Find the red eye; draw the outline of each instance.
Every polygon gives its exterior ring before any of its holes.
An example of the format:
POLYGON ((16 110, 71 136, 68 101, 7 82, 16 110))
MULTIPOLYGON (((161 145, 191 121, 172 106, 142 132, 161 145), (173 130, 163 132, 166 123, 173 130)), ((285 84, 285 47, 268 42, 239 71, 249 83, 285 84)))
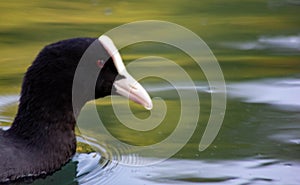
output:
POLYGON ((99 59, 98 61, 97 59, 97 65, 99 68, 103 68, 104 64, 105 64, 104 60, 99 59))

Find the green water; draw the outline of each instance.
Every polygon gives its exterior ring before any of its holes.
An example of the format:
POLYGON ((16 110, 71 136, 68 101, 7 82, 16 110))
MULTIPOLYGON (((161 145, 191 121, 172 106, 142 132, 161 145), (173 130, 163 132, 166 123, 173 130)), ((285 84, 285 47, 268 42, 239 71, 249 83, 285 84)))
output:
MULTIPOLYGON (((120 52, 126 64, 141 57, 156 56, 168 58, 182 67, 191 77, 201 90, 197 91, 201 105, 200 116, 195 130, 188 143, 168 160, 150 167, 138 167, 119 164, 115 167, 105 167, 102 171, 110 171, 104 175, 100 172, 99 179, 95 178, 99 184, 245 184, 300 184, 300 179, 297 175, 300 171, 300 78, 300 1, 276 0, 216 1, 173 1, 169 0, 159 1, 102 1, 98 0, 84 1, 2 1, 0 7, 0 126, 9 126, 16 112, 16 104, 13 97, 12 103, 6 103, 9 97, 19 93, 23 75, 27 68, 44 45, 63 39, 75 37, 97 37, 110 30, 125 23, 144 20, 158 20, 169 21, 185 27, 200 36, 213 52, 223 72, 227 87, 227 105, 223 124, 214 142, 203 153, 197 149, 209 118, 211 105, 211 94, 204 75, 187 55, 178 49, 159 43, 141 43, 124 48, 120 52)), ((120 141, 137 146, 147 146, 158 142, 168 137, 175 130, 180 114, 180 99, 175 89, 165 89, 171 85, 159 78, 149 78, 141 81, 148 91, 151 97, 163 97, 168 109, 166 116, 161 125, 148 132, 140 132, 127 128, 119 122, 113 112, 110 97, 97 101, 98 111, 108 131, 120 141)), ((70 163, 61 170, 44 180, 38 180, 32 184, 86 184, 79 180, 75 180, 75 163, 70 163)), ((131 109, 136 117, 144 119, 151 115, 140 106, 130 103, 131 109)), ((95 130, 91 125, 89 136, 102 139, 101 145, 106 146, 112 141, 100 133, 91 132, 95 130)), ((83 153, 94 149, 79 144, 78 152, 83 153)), ((134 163, 137 159, 131 153, 129 159, 134 163)), ((147 67, 151 70, 155 63, 151 62, 147 67)), ((162 63, 161 68, 168 70, 162 63)), ((174 146, 165 145, 166 149, 174 146)), ((124 98, 118 103, 123 104, 124 98)))

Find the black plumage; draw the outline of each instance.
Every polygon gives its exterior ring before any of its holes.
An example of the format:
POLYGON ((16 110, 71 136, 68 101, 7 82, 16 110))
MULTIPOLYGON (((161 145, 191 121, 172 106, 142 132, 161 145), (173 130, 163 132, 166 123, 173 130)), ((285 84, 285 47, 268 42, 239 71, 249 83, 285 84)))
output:
MULTIPOLYGON (((76 122, 74 115, 72 104, 72 86, 74 74, 77 66, 82 56, 86 50, 91 44, 95 44, 95 49, 101 51, 92 56, 91 61, 97 69, 97 60, 105 58, 108 60, 105 64, 99 75, 95 89, 95 98, 103 97, 111 94, 112 86, 115 79, 118 73, 109 54, 103 48, 102 44, 96 38, 77 38, 73 39, 65 40, 47 46, 40 52, 26 73, 23 81, 18 111, 14 121, 10 129, 6 131, 0 130, 0 183, 9 182, 22 179, 38 177, 55 172, 68 162, 75 152, 76 148, 76 142, 74 130, 76 122)), ((82 83, 88 83, 83 81, 82 83)))

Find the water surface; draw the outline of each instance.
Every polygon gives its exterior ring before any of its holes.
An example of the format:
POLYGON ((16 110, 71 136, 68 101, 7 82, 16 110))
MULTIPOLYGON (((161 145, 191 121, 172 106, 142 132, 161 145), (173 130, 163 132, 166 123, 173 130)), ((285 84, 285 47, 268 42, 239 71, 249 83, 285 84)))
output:
MULTIPOLYGON (((204 75, 197 67, 191 58, 177 48, 159 43, 141 43, 124 48, 120 51, 126 64, 141 57, 154 56, 166 57, 181 66, 192 77, 201 104, 200 115, 197 127, 189 141, 181 150, 165 161, 148 166, 138 166, 140 161, 149 161, 157 159, 140 156, 126 148, 116 147, 110 144, 111 140, 100 132, 93 132, 93 127, 87 127, 88 135, 82 135, 78 132, 78 144, 77 153, 73 160, 56 173, 44 179, 40 179, 31 183, 36 185, 55 184, 67 185, 74 184, 90 185, 99 184, 147 184, 151 185, 168 184, 252 184, 256 185, 275 184, 280 185, 284 184, 295 185, 300 183, 300 105, 300 32, 299 1, 256 0, 236 1, 189 1, 175 2, 170 0, 160 1, 79 1, 74 2, 60 1, 38 1, 26 2, 18 1, 1 2, 0 31, 0 127, 7 129, 12 122, 16 111, 23 74, 41 48, 48 43, 67 38, 88 36, 95 37, 121 24, 144 19, 155 19, 173 22, 186 27, 201 37, 208 45, 217 58, 225 77, 228 98, 224 122, 214 142, 203 153, 198 150, 199 144, 209 118, 211 105, 211 95, 218 92, 209 86, 204 75), (86 137, 90 141, 87 145, 86 137)), ((104 124, 111 134, 123 142, 139 146, 147 146, 167 138, 176 127, 180 111, 180 100, 175 88, 162 79, 152 78, 140 81, 152 97, 160 97, 164 99, 168 109, 166 118, 160 126, 148 132, 137 132, 122 125, 113 113, 110 97, 95 102, 104 124)), ((148 118, 149 112, 130 102, 134 115, 142 119, 148 118)), ((167 72, 168 67, 156 61, 148 61, 147 69, 160 67, 167 72)), ((185 81, 179 81, 178 86, 186 92, 195 88, 185 85, 185 81)), ((173 143, 165 148, 170 149, 180 143, 173 143)), ((121 99, 116 103, 122 105, 125 100, 121 99)), ((94 102, 90 102, 85 108, 86 111, 94 102)))

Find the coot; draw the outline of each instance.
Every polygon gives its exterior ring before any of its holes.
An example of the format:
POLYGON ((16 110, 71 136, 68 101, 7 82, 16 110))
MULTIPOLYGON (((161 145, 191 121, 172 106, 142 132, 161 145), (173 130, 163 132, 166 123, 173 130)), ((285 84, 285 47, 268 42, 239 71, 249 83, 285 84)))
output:
MULTIPOLYGON (((152 105, 150 97, 140 84, 137 83, 126 71, 119 53, 110 38, 103 35, 97 39, 95 38, 77 38, 60 41, 46 46, 38 55, 27 71, 23 81, 18 111, 10 129, 6 131, 0 130, 0 183, 16 181, 30 178, 31 179, 53 173, 67 163, 74 154, 76 149, 76 140, 74 130, 76 120, 72 104, 72 88, 75 72, 81 58, 87 49, 92 45, 94 53, 85 62, 89 62, 99 69, 99 74, 96 80, 95 93, 95 99, 107 96, 114 93, 125 96, 142 105, 147 109, 151 109, 152 105)), ((89 83, 83 80, 81 84, 89 83)))

